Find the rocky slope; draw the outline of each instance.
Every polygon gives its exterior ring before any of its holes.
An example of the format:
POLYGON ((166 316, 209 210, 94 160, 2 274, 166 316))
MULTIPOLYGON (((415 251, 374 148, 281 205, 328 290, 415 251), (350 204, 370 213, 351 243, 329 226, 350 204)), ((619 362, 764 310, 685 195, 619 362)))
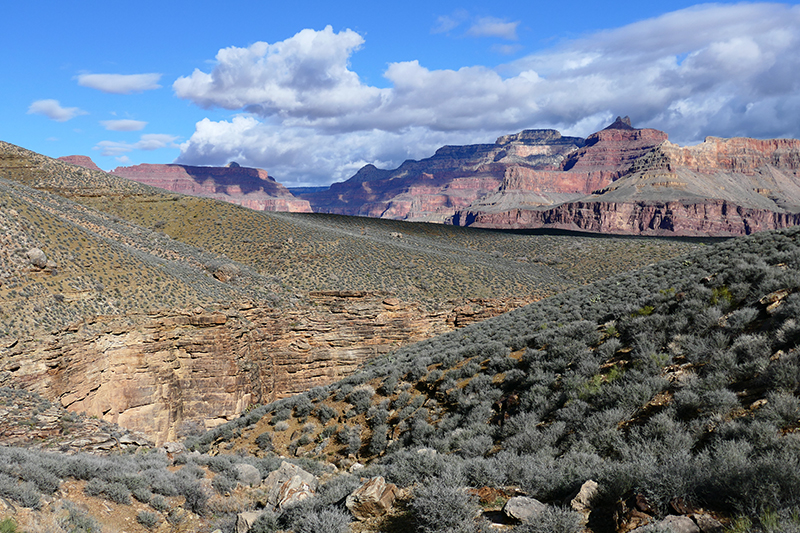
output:
POLYGON ((0 142, 0 385, 29 389, 66 408, 141 431, 159 443, 234 417, 246 408, 336 380, 353 372, 361 363, 406 344, 497 315, 576 285, 688 251, 697 245, 686 242, 515 235, 454 227, 323 215, 260 212, 213 200, 169 193, 102 172, 84 169, 0 142))
MULTIPOLYGON (((256 210, 295 212, 311 212, 308 202, 294 197, 283 185, 277 182, 262 169, 241 167, 234 162, 225 167, 205 167, 171 164, 144 164, 128 167, 116 167, 111 173, 134 181, 174 192, 226 201, 256 210)), ((91 159, 85 156, 67 156, 58 159, 73 164, 94 170, 100 170, 91 159)))
POLYGON ((316 211, 409 220, 423 220, 486 228, 555 228, 606 233, 668 235, 738 235, 797 224, 800 214, 800 180, 799 176, 800 141, 709 138, 701 145, 683 148, 668 142, 666 133, 652 129, 636 129, 626 116, 586 139, 562 137, 554 130, 530 130, 500 138, 493 144, 441 148, 431 159, 408 161, 392 172, 367 166, 346 182, 332 185, 329 191, 302 194, 316 211))

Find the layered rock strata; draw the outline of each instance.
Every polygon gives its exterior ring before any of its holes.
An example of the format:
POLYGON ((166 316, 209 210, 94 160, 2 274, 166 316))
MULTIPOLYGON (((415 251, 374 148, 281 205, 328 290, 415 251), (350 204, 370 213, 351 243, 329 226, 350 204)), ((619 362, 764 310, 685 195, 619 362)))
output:
POLYGON ((80 322, 39 342, 0 347, 0 384, 24 387, 61 404, 70 411, 81 412, 142 432, 159 444, 176 439, 192 429, 209 428, 234 417, 253 404, 265 403, 344 378, 368 359, 397 349, 401 345, 431 337, 477 319, 492 316, 527 302, 504 303, 487 301, 453 303, 449 310, 431 313, 389 295, 371 292, 313 292, 302 306, 287 309, 250 305, 212 310, 168 311, 142 316, 102 316, 80 322))
MULTIPOLYGON (((308 201, 297 198, 281 184, 277 182, 262 169, 241 167, 234 162, 225 167, 208 167, 171 164, 144 164, 128 167, 118 167, 109 174, 126 178, 140 183, 183 194, 217 199, 257 210, 293 212, 312 212, 308 201)), ((62 157, 58 159, 75 165, 94 170, 100 170, 89 157, 76 155, 62 157)))
POLYGON ((430 159, 406 162, 395 170, 381 170, 369 164, 346 182, 333 184, 329 190, 301 194, 317 212, 446 223, 487 228, 535 228, 546 227, 627 234, 673 235, 739 235, 796 224, 800 212, 799 141, 787 139, 766 140, 709 138, 700 145, 684 148, 670 143, 666 133, 653 129, 632 127, 629 117, 618 118, 614 123, 586 138, 562 137, 556 130, 530 130, 498 138, 495 144, 441 147, 430 159))
MULTIPOLYGON (((701 144, 690 147, 680 147, 665 140, 645 153, 634 158, 617 178, 593 193, 552 207, 506 206, 501 199, 492 203, 477 204, 454 214, 450 220, 453 224, 490 228, 530 228, 547 227, 596 232, 625 234, 734 236, 800 224, 800 141, 783 139, 761 140, 739 138, 727 139, 709 137, 701 144)), ((573 168, 560 174, 573 175, 573 168)))
POLYGON ((320 212, 415 221, 443 222, 454 213, 497 191, 508 169, 521 167, 557 170, 570 153, 585 145, 583 138, 563 137, 556 130, 526 130, 517 134, 502 136, 493 144, 442 147, 430 158, 419 161, 407 161, 395 170, 382 170, 370 165, 365 166, 354 176, 345 182, 333 184, 330 189, 299 195, 310 201, 315 212, 320 212))

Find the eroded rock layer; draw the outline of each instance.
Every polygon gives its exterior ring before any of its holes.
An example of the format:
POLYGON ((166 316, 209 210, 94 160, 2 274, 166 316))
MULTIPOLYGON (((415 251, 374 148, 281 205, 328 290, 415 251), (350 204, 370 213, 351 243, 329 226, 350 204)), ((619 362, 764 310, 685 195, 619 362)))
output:
POLYGON ((440 222, 489 228, 533 228, 546 227, 633 234, 698 235, 738 235, 795 224, 800 212, 800 141, 785 139, 766 140, 709 138, 699 145, 685 148, 669 143, 667 134, 658 130, 632 127, 629 117, 619 118, 611 125, 585 139, 564 137, 554 130, 530 130, 498 138, 495 144, 441 147, 433 157, 419 161, 408 161, 395 170, 381 170, 369 164, 346 182, 334 184, 330 189, 300 195, 310 201, 314 211, 384 218, 440 222))
POLYGON ((254 403, 265 403, 341 379, 355 371, 358 365, 373 357, 392 351, 402 344, 421 340, 520 306, 530 301, 509 301, 477 300, 453 303, 449 309, 431 313, 386 294, 359 291, 353 292, 312 292, 304 305, 286 309, 251 305, 224 308, 169 311, 139 316, 103 316, 90 319, 53 334, 43 341, 4 347, 0 384, 20 386, 62 404, 66 408, 143 432, 158 444, 169 441, 194 428, 209 428, 232 418, 254 403))
POLYGON ((114 175, 124 177, 144 184, 183 194, 218 199, 257 210, 295 212, 311 212, 308 201, 296 198, 281 184, 277 182, 262 169, 241 167, 235 164, 224 167, 206 167, 170 164, 142 164, 129 167, 118 167, 110 172, 114 175))

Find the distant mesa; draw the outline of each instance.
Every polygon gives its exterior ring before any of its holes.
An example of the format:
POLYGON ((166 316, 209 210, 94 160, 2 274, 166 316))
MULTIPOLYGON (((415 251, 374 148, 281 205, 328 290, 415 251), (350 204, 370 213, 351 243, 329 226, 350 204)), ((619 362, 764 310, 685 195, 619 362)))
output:
POLYGON ((92 170, 101 170, 93 161, 90 157, 86 156, 78 155, 72 155, 56 158, 59 160, 78 166, 86 168, 92 170))
MULTIPOLYGON (((170 164, 143 164, 127 167, 118 167, 109 173, 113 175, 126 178, 140 183, 183 194, 211 198, 236 204, 256 210, 294 212, 311 212, 311 208, 307 200, 296 198, 291 192, 261 169, 243 167, 233 160, 224 167, 213 167, 170 164)), ((58 159, 63 161, 94 170, 100 170, 88 156, 66 156, 58 159)))
POLYGON ((627 115, 586 138, 565 137, 555 130, 528 130, 499 137, 494 144, 441 147, 432 157, 418 161, 407 161, 395 170, 384 170, 368 164, 348 180, 324 190, 295 191, 299 197, 309 200, 313 211, 414 221, 440 222, 465 226, 516 229, 553 228, 604 233, 691 236, 732 236, 800 224, 800 141, 788 139, 765 140, 709 137, 700 145, 685 148, 669 143, 667 133, 649 128, 635 128, 627 115))

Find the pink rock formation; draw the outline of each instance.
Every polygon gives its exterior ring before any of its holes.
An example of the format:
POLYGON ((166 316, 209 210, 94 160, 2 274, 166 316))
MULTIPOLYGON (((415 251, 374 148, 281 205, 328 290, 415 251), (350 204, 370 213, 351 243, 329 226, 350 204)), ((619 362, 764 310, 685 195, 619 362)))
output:
POLYGON ((93 161, 90 157, 86 156, 78 155, 72 155, 68 156, 59 157, 58 160, 64 161, 68 163, 86 168, 92 170, 101 170, 93 161))
POLYGON ((653 129, 636 129, 626 116, 586 139, 566 138, 553 130, 530 130, 498 138, 494 145, 445 146, 429 159, 405 162, 397 170, 381 170, 369 164, 346 182, 334 184, 329 190, 300 195, 310 201, 314 211, 397 219, 440 222, 491 228, 527 228, 550 227, 614 233, 689 235, 735 235, 796 224, 800 210, 800 141, 783 139, 772 140, 707 138, 701 145, 683 148, 669 142, 666 133, 653 129))
POLYGON ((269 176, 265 170, 242 167, 234 163, 226 167, 205 167, 171 164, 142 164, 130 167, 117 167, 110 174, 123 177, 148 185, 183 194, 212 198, 233 203, 256 210, 300 212, 312 212, 308 201, 296 198, 282 185, 269 176))
POLYGON ((369 164, 346 182, 333 184, 328 191, 300 194, 301 198, 308 199, 316 212, 322 212, 418 221, 442 222, 459 210, 467 207, 498 190, 508 169, 515 168, 559 169, 568 154, 585 145, 583 139, 563 136, 555 130, 526 130, 517 134, 500 137, 494 144, 442 147, 430 158, 419 161, 407 161, 396 170, 381 170, 369 164))

